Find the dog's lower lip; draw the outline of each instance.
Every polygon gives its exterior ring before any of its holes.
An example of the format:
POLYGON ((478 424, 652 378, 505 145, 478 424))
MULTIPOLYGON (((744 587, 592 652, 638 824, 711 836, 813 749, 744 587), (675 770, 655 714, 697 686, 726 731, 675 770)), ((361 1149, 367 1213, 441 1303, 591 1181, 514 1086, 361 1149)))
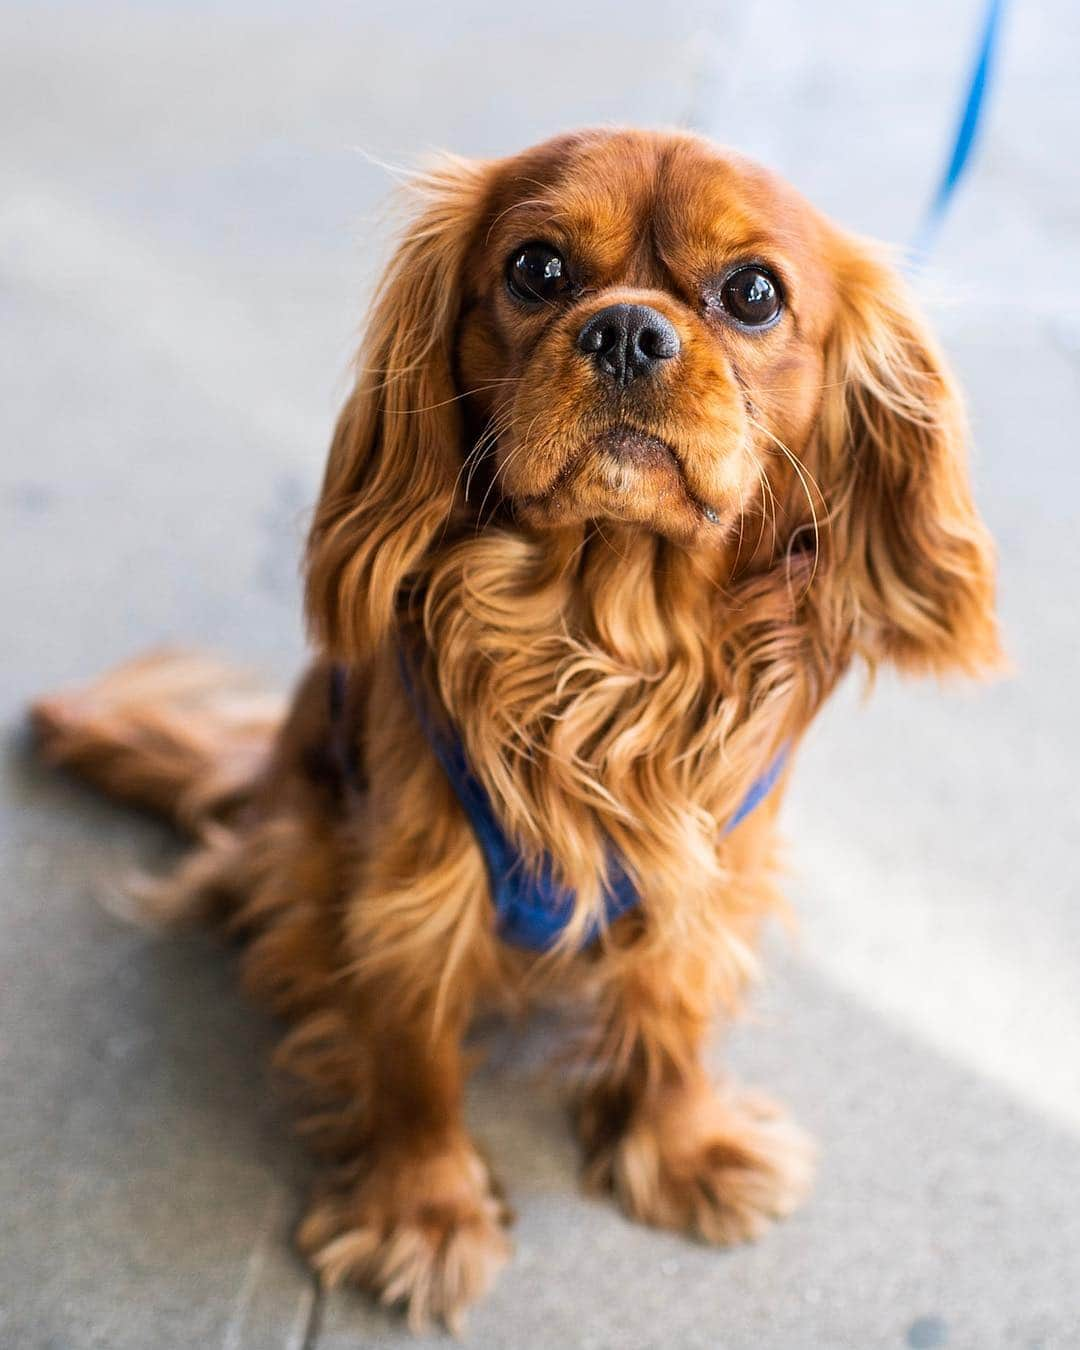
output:
MULTIPOLYGON (((674 469, 691 504, 709 525, 719 525, 723 522, 720 512, 695 494, 687 482, 679 456, 670 444, 657 436, 627 424, 617 424, 597 434, 584 444, 584 452, 606 452, 615 460, 644 468, 665 463, 674 469)), ((580 455, 566 463, 553 482, 541 493, 521 500, 521 506, 536 505, 551 499, 580 462, 580 455)))
POLYGON ((717 510, 694 495, 687 484, 678 455, 670 444, 657 436, 628 425, 620 424, 600 434, 592 443, 594 448, 605 450, 623 462, 635 463, 645 467, 667 461, 676 469, 687 495, 708 523, 715 525, 720 523, 721 517, 717 510))
POLYGON ((609 452, 622 460, 644 464, 658 461, 663 458, 677 463, 674 450, 667 442, 649 433, 627 425, 619 425, 599 434, 593 441, 593 447, 609 452))

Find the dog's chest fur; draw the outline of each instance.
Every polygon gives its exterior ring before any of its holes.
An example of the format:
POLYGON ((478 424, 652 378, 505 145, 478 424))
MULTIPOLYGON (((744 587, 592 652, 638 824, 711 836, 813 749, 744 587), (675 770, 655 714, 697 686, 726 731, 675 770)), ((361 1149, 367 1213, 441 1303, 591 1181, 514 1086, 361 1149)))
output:
POLYGON ((714 890, 723 872, 720 846, 724 823, 754 778, 767 766, 806 701, 801 628, 773 585, 747 583, 731 594, 695 560, 652 537, 637 534, 537 539, 494 529, 451 545, 435 560, 425 580, 427 636, 443 703, 462 734, 470 765, 503 812, 505 827, 527 850, 546 851, 558 861, 565 882, 587 898, 595 897, 605 858, 612 842, 645 884, 645 890, 682 898, 714 890))

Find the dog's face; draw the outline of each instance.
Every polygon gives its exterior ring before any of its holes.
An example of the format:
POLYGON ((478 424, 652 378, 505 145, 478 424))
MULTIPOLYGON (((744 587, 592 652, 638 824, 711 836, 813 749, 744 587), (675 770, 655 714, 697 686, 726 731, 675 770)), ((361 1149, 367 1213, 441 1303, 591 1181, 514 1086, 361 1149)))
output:
POLYGON ((596 520, 632 521, 684 543, 729 533, 758 492, 778 441, 798 455, 806 442, 823 383, 824 341, 835 305, 835 282, 828 242, 815 213, 785 185, 747 161, 698 140, 628 132, 599 138, 564 138, 508 163, 497 171, 487 210, 491 223, 479 233, 467 260, 457 354, 458 382, 470 400, 473 429, 517 518, 537 528, 596 520))
POLYGON ((853 654, 917 669, 980 669, 996 660, 992 548, 971 500, 966 467, 964 418, 955 386, 912 297, 880 251, 835 227, 774 175, 689 133, 602 130, 563 136, 508 160, 485 163, 449 160, 414 184, 423 204, 384 277, 367 331, 357 384, 339 422, 309 543, 307 608, 318 639, 340 656, 358 659, 379 644, 396 622, 402 594, 444 544, 493 530, 509 549, 601 537, 612 520, 691 555, 721 589, 748 581, 772 591, 830 669, 841 669, 853 654))

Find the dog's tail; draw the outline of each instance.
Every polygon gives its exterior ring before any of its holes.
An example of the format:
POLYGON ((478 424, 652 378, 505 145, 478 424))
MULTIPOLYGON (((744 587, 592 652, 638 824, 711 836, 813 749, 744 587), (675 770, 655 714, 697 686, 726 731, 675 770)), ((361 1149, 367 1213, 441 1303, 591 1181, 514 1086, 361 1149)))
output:
POLYGON ((31 719, 44 757, 69 768, 113 796, 149 809, 194 834, 201 834, 208 824, 237 810, 251 794, 267 759, 284 714, 283 700, 262 692, 235 670, 207 656, 175 650, 156 650, 118 667, 87 686, 41 698, 31 706, 31 719))

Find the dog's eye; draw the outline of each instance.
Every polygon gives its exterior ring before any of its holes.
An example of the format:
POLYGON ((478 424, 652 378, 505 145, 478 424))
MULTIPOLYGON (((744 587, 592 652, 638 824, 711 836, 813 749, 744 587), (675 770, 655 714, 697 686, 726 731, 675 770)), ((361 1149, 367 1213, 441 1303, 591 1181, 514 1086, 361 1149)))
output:
POLYGON ((507 260, 506 278, 509 291, 520 301, 533 304, 556 299, 571 289, 565 261, 557 250, 545 243, 528 243, 515 250, 507 260))
POLYGON ((724 309, 741 324, 750 327, 763 327, 772 323, 779 317, 782 307, 782 298, 779 284, 769 271, 758 265, 747 265, 739 269, 725 280, 721 289, 720 296, 724 309))

